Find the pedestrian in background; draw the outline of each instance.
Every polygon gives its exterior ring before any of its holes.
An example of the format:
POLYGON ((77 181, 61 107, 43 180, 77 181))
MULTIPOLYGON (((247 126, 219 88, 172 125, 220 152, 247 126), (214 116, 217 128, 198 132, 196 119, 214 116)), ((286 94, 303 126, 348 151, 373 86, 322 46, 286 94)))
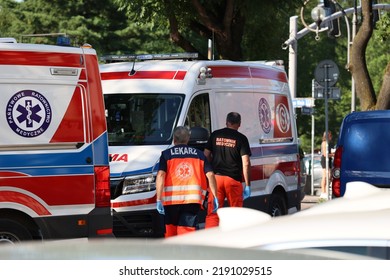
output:
POLYGON ((329 198, 328 197, 328 192, 327 177, 328 175, 328 182, 329 184, 330 176, 330 170, 331 170, 333 154, 331 152, 331 145, 330 143, 332 139, 332 134, 329 130, 328 133, 328 140, 327 142, 326 130, 323 134, 321 146, 321 164, 322 170, 321 189, 321 193, 320 198, 325 199, 329 198), (328 157, 328 170, 326 170, 326 157, 328 157))
MULTIPOLYGON (((180 126, 175 128, 173 138, 174 146, 162 152, 159 163, 159 168, 156 180, 157 204, 157 211, 161 214, 165 215, 165 237, 183 234, 188 232, 195 231, 198 226, 198 214, 201 208, 208 186, 212 194, 216 196, 216 182, 213 170, 210 164, 202 151, 187 145, 190 137, 190 132, 186 127, 180 126)), ((212 211, 218 210, 218 201, 215 199, 212 211)))
MULTIPOLYGON (((226 127, 215 131, 211 134, 205 148, 204 153, 212 165, 215 175, 217 183, 217 197, 220 208, 224 205, 225 197, 230 207, 243 207, 243 201, 249 197, 251 193, 250 184, 250 173, 251 165, 250 160, 251 152, 248 139, 245 135, 237 131, 241 125, 241 115, 236 112, 229 112, 226 118, 226 127), (245 187, 241 184, 244 178, 245 187)), ((219 222, 218 215, 209 210, 206 217, 206 228, 218 226, 219 222)), ((210 197, 209 203, 213 202, 213 197, 210 197)))

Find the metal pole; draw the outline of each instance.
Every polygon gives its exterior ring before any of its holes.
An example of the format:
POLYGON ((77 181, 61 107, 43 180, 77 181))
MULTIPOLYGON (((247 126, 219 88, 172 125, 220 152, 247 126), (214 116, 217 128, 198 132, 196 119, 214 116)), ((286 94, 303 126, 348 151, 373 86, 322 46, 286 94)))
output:
POLYGON ((325 94, 324 92, 325 102, 325 123, 326 143, 326 149, 325 153, 326 163, 326 184, 328 199, 331 199, 329 187, 329 175, 328 177, 329 171, 329 167, 328 148, 329 142, 328 121, 328 98, 329 84, 328 86, 329 78, 329 70, 328 72, 330 65, 325 63, 324 68, 325 66, 324 77, 324 88, 325 94))
MULTIPOLYGON (((350 44, 351 47, 357 31, 357 0, 355 0, 354 6, 354 10, 352 20, 352 41, 347 43, 350 44)), ((356 95, 355 82, 353 76, 351 78, 351 112, 354 112, 356 109, 356 95)), ((350 59, 350 53, 348 53, 348 59, 350 59)))
MULTIPOLYGON (((314 195, 314 146, 315 128, 315 118, 313 113, 311 116, 311 166, 310 164, 311 168, 310 172, 311 174, 311 195, 314 195)), ((312 83, 312 97, 314 101, 315 91, 315 82, 313 78, 312 83)))
POLYGON ((211 39, 208 39, 208 60, 212 60, 212 43, 213 43, 211 39))
POLYGON ((297 72, 297 42, 296 38, 297 32, 297 24, 298 16, 292 16, 289 23, 290 29, 290 35, 289 37, 292 42, 289 46, 289 67, 288 71, 289 79, 289 84, 292 100, 296 97, 297 84, 296 86, 297 72))

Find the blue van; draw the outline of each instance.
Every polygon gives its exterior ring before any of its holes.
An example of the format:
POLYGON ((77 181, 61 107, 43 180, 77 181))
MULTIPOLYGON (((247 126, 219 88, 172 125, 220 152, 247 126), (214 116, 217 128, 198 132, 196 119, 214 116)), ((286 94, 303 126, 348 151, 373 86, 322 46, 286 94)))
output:
POLYGON ((366 182, 381 188, 390 188, 390 150, 388 146, 390 143, 390 110, 379 110, 377 111, 370 111, 354 112, 349 114, 344 118, 341 127, 334 159, 334 164, 332 172, 332 191, 333 197, 340 197, 344 195, 346 188, 346 183, 354 181, 361 181, 366 182))

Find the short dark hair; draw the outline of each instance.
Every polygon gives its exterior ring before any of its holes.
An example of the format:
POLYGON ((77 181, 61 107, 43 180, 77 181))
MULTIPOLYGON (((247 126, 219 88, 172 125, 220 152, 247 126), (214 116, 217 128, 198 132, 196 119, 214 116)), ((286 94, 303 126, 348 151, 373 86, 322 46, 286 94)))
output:
POLYGON ((226 122, 232 124, 241 124, 241 117, 239 113, 235 112, 231 112, 229 113, 228 113, 226 118, 226 122))

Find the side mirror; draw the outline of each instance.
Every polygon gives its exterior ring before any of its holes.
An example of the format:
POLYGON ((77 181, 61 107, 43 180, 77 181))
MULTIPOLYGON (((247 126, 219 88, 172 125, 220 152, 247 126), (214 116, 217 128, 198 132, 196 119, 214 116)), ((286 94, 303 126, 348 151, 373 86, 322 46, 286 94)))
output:
POLYGON ((190 129, 191 133, 189 142, 188 144, 189 146, 197 148, 201 150, 204 150, 205 145, 207 142, 209 137, 209 133, 208 130, 202 127, 194 127, 190 129))

